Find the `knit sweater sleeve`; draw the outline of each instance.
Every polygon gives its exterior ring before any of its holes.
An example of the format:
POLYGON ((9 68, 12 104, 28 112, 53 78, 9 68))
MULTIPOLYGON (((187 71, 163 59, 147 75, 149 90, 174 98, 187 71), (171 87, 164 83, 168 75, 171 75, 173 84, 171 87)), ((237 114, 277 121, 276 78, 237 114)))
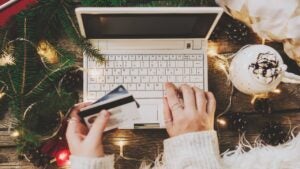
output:
POLYGON ((105 157, 99 158, 95 158, 76 156, 72 155, 70 158, 71 164, 71 169, 114 169, 114 155, 106 155, 105 157))
POLYGON ((219 152, 217 135, 215 131, 203 131, 199 132, 189 133, 172 138, 170 138, 164 141, 164 146, 165 164, 167 169, 221 169, 220 162, 220 157, 219 152))

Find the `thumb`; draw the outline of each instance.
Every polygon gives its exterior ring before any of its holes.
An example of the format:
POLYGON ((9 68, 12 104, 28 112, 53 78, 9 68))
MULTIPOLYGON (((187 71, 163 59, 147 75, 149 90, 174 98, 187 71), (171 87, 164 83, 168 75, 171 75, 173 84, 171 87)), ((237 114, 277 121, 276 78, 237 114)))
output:
POLYGON ((99 115, 94 122, 86 138, 87 139, 95 141, 102 141, 102 139, 103 133, 110 116, 110 113, 106 110, 102 110, 99 115))

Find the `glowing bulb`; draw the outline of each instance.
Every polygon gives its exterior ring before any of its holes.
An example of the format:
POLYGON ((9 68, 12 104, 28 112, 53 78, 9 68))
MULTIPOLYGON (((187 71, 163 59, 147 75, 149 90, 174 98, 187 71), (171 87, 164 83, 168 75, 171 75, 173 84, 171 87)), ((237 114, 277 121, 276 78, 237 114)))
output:
POLYGON ((217 121, 220 125, 225 126, 227 123, 225 119, 217 119, 217 121))
POLYGON ((56 158, 57 166, 62 167, 60 166, 65 166, 70 164, 69 155, 70 157, 70 151, 68 150, 62 150, 58 152, 56 156, 56 158))
POLYGON ((124 152, 123 154, 124 150, 125 141, 121 140, 116 144, 119 145, 120 149, 120 156, 124 156, 124 152))
POLYGON ((16 137, 20 136, 19 130, 18 132, 17 130, 11 133, 11 137, 16 137))
POLYGON ((0 94, 0 99, 4 97, 3 96, 6 94, 2 92, 0 94))
POLYGON ((280 89, 276 89, 272 91, 274 92, 272 93, 280 94, 281 92, 281 90, 280 89))

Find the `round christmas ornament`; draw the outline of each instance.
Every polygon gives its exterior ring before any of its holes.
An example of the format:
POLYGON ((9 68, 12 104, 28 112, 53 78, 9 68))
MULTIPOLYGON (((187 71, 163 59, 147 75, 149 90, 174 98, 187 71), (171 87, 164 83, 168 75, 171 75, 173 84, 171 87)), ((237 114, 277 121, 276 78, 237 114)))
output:
POLYGON ((77 90, 82 90, 83 86, 83 71, 79 69, 75 69, 77 70, 73 70, 66 73, 65 75, 62 79, 62 86, 65 90, 69 92, 73 92, 77 90))
POLYGON ((47 41, 45 40, 41 40, 38 44, 37 48, 37 52, 42 58, 44 60, 48 63, 53 64, 55 64, 59 62, 58 54, 54 47, 47 41))
POLYGON ((282 125, 280 123, 272 121, 265 124, 264 128, 262 129, 260 137, 263 142, 263 143, 275 146, 281 144, 285 143, 288 139, 288 135, 286 131, 282 125))
POLYGON ((226 26, 224 31, 227 36, 231 41, 232 42, 241 43, 245 43, 248 39, 249 32, 249 28, 244 24, 241 22, 234 20, 234 21, 226 25, 226 26))
POLYGON ((231 114, 230 114, 228 119, 229 121, 229 125, 228 127, 232 130, 234 130, 240 132, 244 132, 246 129, 248 122, 246 119, 246 115, 241 113, 233 113, 231 114))

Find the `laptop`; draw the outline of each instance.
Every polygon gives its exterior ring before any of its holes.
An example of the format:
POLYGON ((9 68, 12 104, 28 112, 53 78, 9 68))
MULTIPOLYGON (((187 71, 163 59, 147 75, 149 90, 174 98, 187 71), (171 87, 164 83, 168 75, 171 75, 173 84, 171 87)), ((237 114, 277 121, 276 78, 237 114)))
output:
POLYGON ((94 101, 101 97, 113 89, 122 84, 130 93, 132 93, 140 105, 139 113, 141 118, 135 121, 129 122, 120 127, 122 129, 141 129, 164 128, 163 108, 164 86, 164 82, 174 82, 176 85, 187 84, 206 90, 208 89, 207 66, 207 41, 223 12, 222 8, 216 7, 120 7, 116 8, 80 7, 75 10, 81 34, 88 39, 95 48, 99 49, 103 56, 106 60, 106 64, 101 64, 84 54, 83 60, 84 72, 84 82, 83 97, 84 101, 94 101))

